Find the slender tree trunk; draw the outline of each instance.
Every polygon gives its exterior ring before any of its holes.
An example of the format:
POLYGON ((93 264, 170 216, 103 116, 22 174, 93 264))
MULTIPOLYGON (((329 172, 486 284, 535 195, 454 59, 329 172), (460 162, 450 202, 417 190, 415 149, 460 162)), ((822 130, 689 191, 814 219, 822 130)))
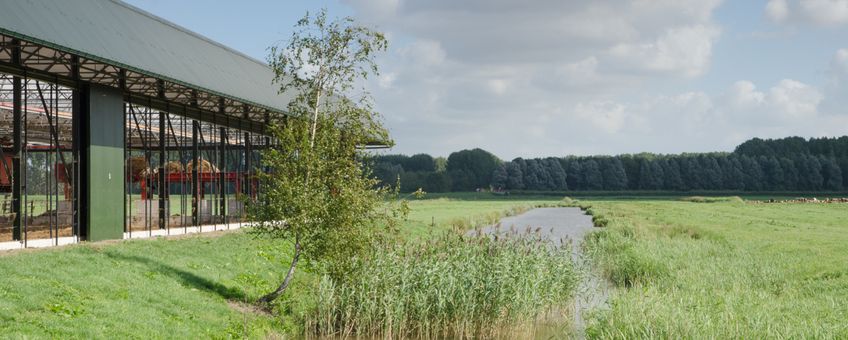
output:
POLYGON ((290 284, 296 269, 297 264, 302 251, 299 239, 297 239, 295 243, 295 252, 288 272, 285 278, 278 288, 272 292, 260 298, 257 302, 264 304, 268 304, 275 300, 283 294, 290 284))
MULTIPOLYGON (((278 288, 272 292, 260 298, 258 302, 263 304, 267 304, 275 300, 285 292, 291 282, 296 269, 297 264, 302 251, 299 237, 295 237, 295 252, 288 272, 285 278, 278 288)), ((317 131, 317 123, 319 112, 322 91, 318 90, 316 94, 315 105, 313 113, 310 135, 310 149, 314 149, 314 145, 317 131)), ((305 178, 305 185, 308 186, 311 169, 307 168, 307 172, 305 178)))
POLYGON ((312 119, 312 123, 310 137, 310 148, 314 148, 314 142, 316 137, 317 129, 317 123, 319 112, 321 96, 322 91, 318 90, 316 94, 316 98, 314 111, 312 119))

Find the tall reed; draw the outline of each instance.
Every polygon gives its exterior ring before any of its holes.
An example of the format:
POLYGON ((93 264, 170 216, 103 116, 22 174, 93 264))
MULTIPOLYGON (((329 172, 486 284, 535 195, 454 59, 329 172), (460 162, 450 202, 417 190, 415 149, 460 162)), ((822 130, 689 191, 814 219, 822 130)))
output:
POLYGON ((307 318, 306 327, 310 334, 339 336, 426 337, 488 337, 531 323, 552 310, 565 305, 573 294, 577 278, 568 249, 551 246, 531 237, 500 237, 480 236, 470 237, 450 232, 421 243, 406 243, 377 247, 367 260, 355 260, 358 275, 340 282, 324 277, 318 286, 318 303, 307 318))

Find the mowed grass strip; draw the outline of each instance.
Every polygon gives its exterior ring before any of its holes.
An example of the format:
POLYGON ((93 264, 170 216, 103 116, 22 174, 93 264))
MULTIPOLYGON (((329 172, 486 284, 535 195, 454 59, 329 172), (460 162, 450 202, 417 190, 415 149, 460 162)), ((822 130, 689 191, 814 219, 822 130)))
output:
MULTIPOLYGON (((242 302, 255 300, 278 284, 291 258, 291 245, 284 242, 270 242, 238 231, 224 234, 181 237, 176 239, 135 240, 78 245, 53 249, 6 253, 0 253, 0 337, 9 338, 263 338, 277 334, 303 334, 303 318, 308 310, 315 307, 314 291, 319 279, 305 267, 296 275, 291 294, 283 297, 273 315, 257 312, 242 302)), ((463 197, 416 200, 411 202, 412 213, 401 229, 402 234, 412 239, 429 237, 450 228, 457 221, 474 224, 499 216, 505 211, 516 211, 539 204, 552 204, 559 200, 553 197, 537 199, 497 197, 475 200, 463 197)))
POLYGON ((848 204, 756 204, 731 201, 705 204, 679 201, 598 201, 589 202, 593 211, 609 220, 608 226, 589 237, 587 245, 597 262, 617 287, 611 299, 610 308, 596 314, 589 329, 589 336, 605 338, 848 338, 848 204))

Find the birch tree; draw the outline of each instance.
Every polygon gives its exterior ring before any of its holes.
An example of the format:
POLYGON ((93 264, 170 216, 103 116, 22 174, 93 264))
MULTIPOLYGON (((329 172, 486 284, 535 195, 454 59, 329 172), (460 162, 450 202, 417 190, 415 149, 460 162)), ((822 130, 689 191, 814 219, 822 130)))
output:
POLYGON ((324 9, 314 15, 307 14, 296 24, 294 32, 287 44, 270 48, 269 63, 275 73, 275 80, 281 94, 295 94, 288 107, 290 118, 275 120, 270 128, 276 141, 275 147, 264 152, 263 163, 269 170, 259 176, 263 185, 263 197, 249 209, 255 233, 293 244, 293 256, 288 270, 277 288, 259 299, 259 303, 270 303, 282 295, 290 285, 300 261, 304 261, 323 273, 339 278, 350 273, 349 259, 361 256, 373 243, 390 234, 400 213, 385 204, 385 197, 391 193, 388 188, 380 188, 363 164, 366 154, 363 147, 373 142, 392 143, 371 103, 371 99, 361 86, 368 77, 378 74, 375 55, 387 49, 387 42, 383 34, 358 24, 350 17, 329 21, 324 9))

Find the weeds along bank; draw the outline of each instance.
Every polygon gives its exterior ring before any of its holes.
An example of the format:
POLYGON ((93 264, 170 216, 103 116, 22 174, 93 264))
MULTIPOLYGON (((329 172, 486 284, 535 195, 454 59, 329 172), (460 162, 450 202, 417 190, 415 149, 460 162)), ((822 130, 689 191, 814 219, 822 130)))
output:
MULTIPOLYGON (((511 276, 502 269, 527 245, 517 244, 474 243, 456 245, 457 239, 435 239, 454 228, 473 228, 538 205, 557 204, 558 199, 510 200, 480 200, 465 197, 411 201, 412 213, 402 226, 402 233, 415 242, 382 250, 373 265, 362 270, 370 274, 331 286, 313 271, 304 270, 295 278, 292 288, 270 313, 261 312, 251 304, 274 284, 291 260, 291 248, 288 244, 254 237, 243 232, 191 236, 173 239, 156 239, 88 244, 52 249, 0 254, 0 335, 12 338, 273 338, 331 333, 335 325, 357 325, 358 329, 377 332, 377 322, 385 322, 385 332, 403 332, 428 323, 445 331, 480 332, 507 331, 493 327, 479 330, 480 321, 501 318, 492 314, 496 309, 509 312, 499 321, 501 325, 515 325, 530 315, 544 312, 554 297, 568 295, 566 271, 546 270, 544 275, 532 277, 511 276), (421 310, 390 310, 382 315, 364 313, 375 310, 359 310, 348 319, 326 318, 336 311, 354 312, 349 307, 361 297, 350 294, 355 287, 368 287, 368 294, 389 294, 436 299, 445 303, 423 315, 421 310), (563 289, 546 295, 528 295, 529 284, 562 284, 563 289), (411 282, 410 276, 429 278, 441 290, 425 289, 421 286, 397 286, 396 282, 411 282), (474 288, 475 296, 463 296, 473 290, 460 290, 460 282, 472 283, 497 282, 483 289, 474 288), (486 305, 478 301, 490 295, 501 299, 486 305), (428 255, 412 258, 411 253, 429 248, 428 255), (491 258, 478 255, 491 249, 500 255, 491 258), (332 309, 317 303, 335 300, 332 309), (491 277, 496 271, 491 268, 500 268, 503 277, 491 277), (405 263, 404 267, 390 267, 393 262, 405 263), (382 273, 385 279, 375 280, 375 273, 382 273), (395 317, 400 311, 410 316, 406 318, 395 317), (449 258, 440 267, 439 256, 449 258), (466 257, 473 258, 473 263, 463 263, 466 257), (563 281, 551 282, 554 277, 562 277, 563 281), (371 320, 366 328, 361 320, 371 320)), ((552 257, 555 253, 535 253, 513 269, 569 267, 570 263, 552 257)))
POLYGON ((492 337, 531 331, 533 324, 552 314, 560 315, 574 293, 577 277, 568 249, 548 246, 533 238, 498 238, 465 236, 467 230, 497 223, 500 218, 521 213, 534 207, 559 205, 558 201, 510 201, 484 202, 438 199, 419 201, 410 218, 430 219, 427 231, 419 230, 400 242, 375 247, 366 259, 354 259, 355 274, 343 280, 323 276, 312 283, 316 288, 310 305, 302 310, 298 318, 302 320, 305 334, 325 336, 432 337, 492 337), (447 204, 460 210, 441 210, 447 204), (501 210, 490 210, 493 203, 500 206, 501 210))
POLYGON ((388 337, 437 337, 484 338, 511 333, 544 317, 550 312, 566 306, 574 291, 576 276, 568 249, 547 247, 532 239, 511 238, 467 237, 449 232, 428 241, 388 246, 376 249, 369 259, 358 262, 359 269, 356 276, 345 281, 335 282, 325 276, 318 285, 316 308, 307 317, 307 333, 338 336, 362 335, 388 337))
POLYGON ((746 203, 736 198, 707 200, 629 201, 600 200, 579 203, 606 226, 587 237, 586 246, 594 260, 616 286, 609 309, 595 314, 588 329, 589 337, 609 338, 847 338, 848 333, 848 252, 844 249, 848 241, 848 210, 840 205, 771 204, 767 205, 746 203))

